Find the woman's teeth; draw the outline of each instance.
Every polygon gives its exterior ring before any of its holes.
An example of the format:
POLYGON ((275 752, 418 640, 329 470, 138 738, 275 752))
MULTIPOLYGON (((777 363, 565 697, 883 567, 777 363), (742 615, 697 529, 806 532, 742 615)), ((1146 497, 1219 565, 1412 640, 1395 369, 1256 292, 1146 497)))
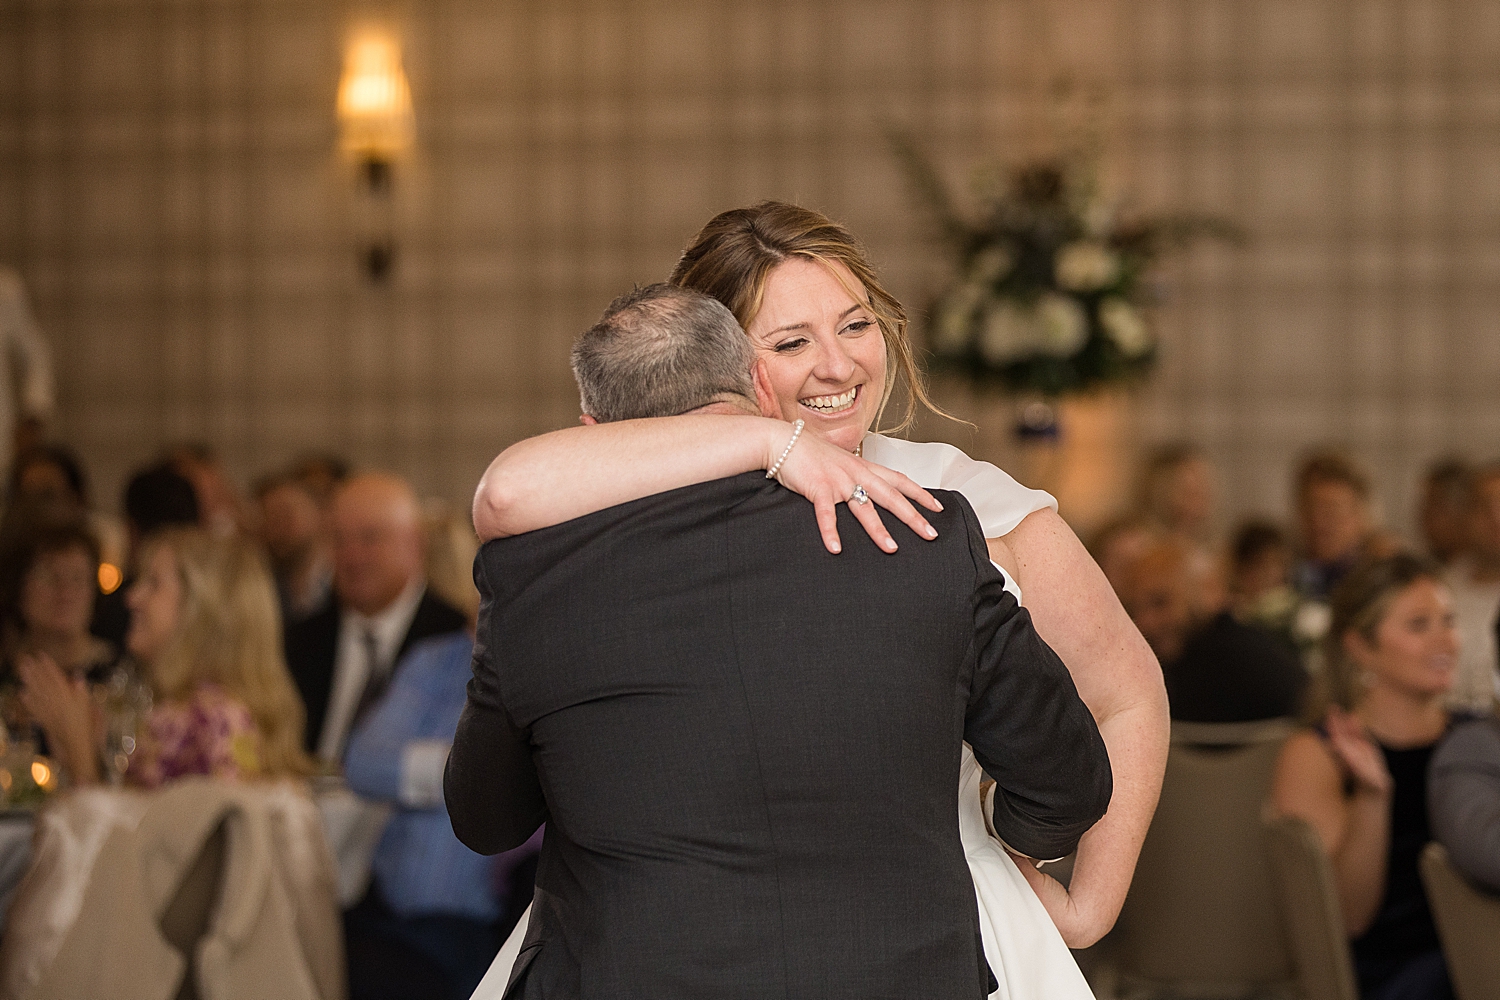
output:
POLYGON ((823 414, 834 414, 845 410, 851 407, 857 398, 859 387, 857 386, 841 394, 811 397, 799 400, 800 404, 823 414))

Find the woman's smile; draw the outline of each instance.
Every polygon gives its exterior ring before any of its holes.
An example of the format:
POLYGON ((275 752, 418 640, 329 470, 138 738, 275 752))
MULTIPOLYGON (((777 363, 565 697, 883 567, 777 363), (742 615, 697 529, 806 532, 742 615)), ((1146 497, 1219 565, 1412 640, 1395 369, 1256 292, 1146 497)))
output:
POLYGON ((810 397, 799 400, 800 405, 820 414, 831 415, 842 413, 853 407, 857 401, 862 385, 857 385, 844 392, 834 395, 823 395, 810 397))

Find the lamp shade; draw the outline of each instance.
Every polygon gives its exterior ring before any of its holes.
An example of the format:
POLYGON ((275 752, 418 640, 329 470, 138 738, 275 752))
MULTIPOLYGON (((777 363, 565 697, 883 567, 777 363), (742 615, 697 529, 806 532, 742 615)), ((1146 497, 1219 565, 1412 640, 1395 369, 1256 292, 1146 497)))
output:
POLYGON ((414 127, 410 89, 403 69, 399 44, 390 34, 369 31, 353 37, 346 51, 337 104, 341 135, 341 147, 349 154, 369 160, 388 160, 405 150, 411 143, 414 127))

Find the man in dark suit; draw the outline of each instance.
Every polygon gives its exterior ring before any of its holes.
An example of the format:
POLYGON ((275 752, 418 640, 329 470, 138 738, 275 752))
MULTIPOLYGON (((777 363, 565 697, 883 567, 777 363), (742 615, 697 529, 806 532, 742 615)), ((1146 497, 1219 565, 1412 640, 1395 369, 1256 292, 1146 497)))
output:
MULTIPOLYGON (((838 512, 847 544, 841 556, 826 552, 806 502, 757 472, 665 493, 485 546, 475 566, 482 599, 473 677, 444 787, 454 830, 473 849, 491 853, 518 844, 547 821, 531 921, 507 996, 643 998, 984 998, 990 991, 972 882, 958 833, 958 781, 963 739, 997 782, 993 825, 1014 850, 1041 859, 1064 855, 1107 808, 1111 787, 1106 750, 1066 671, 1004 588, 971 509, 959 494, 939 494, 946 510, 928 516, 941 535, 929 544, 899 526, 900 552, 888 556, 863 537, 846 507, 838 512)), ((756 412, 745 375, 750 363, 743 333, 719 303, 684 290, 654 285, 618 300, 574 350, 586 411, 601 421, 684 411, 756 412), (601 358, 616 384, 634 387, 635 409, 603 411, 585 373, 601 358), (695 362, 736 357, 727 387, 695 362)))
POLYGON ((378 700, 403 654, 418 640, 463 629, 467 623, 462 613, 427 590, 424 566, 425 546, 416 496, 406 481, 388 473, 368 472, 347 479, 334 495, 331 511, 334 552, 333 594, 321 610, 285 629, 285 650, 287 662, 307 709, 306 747, 328 763, 340 764, 348 735, 358 717, 378 700))

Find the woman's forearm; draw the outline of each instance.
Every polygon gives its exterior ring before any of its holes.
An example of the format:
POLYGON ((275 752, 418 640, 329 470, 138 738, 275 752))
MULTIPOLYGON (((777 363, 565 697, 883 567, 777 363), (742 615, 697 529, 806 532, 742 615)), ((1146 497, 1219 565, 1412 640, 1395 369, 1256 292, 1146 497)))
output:
POLYGON ((1384 893, 1390 830, 1390 794, 1360 789, 1348 803, 1344 835, 1332 857, 1347 934, 1352 938, 1363 934, 1374 920, 1384 893))
POLYGON ((1018 566, 1018 581, 1039 634, 1052 646, 1067 666, 1080 695, 1093 713, 1109 753, 1115 789, 1108 814, 1082 838, 1069 888, 1069 924, 1058 923, 1070 948, 1088 947, 1112 927, 1122 905, 1159 796, 1171 729, 1160 665, 1082 545, 1055 512, 1045 508, 1031 514, 1005 538, 1018 566))
POLYGON ((790 423, 748 415, 691 415, 567 428, 518 442, 500 454, 487 469, 476 492, 473 507, 474 526, 481 540, 518 534, 548 526, 652 494, 768 467, 790 438, 790 423))

